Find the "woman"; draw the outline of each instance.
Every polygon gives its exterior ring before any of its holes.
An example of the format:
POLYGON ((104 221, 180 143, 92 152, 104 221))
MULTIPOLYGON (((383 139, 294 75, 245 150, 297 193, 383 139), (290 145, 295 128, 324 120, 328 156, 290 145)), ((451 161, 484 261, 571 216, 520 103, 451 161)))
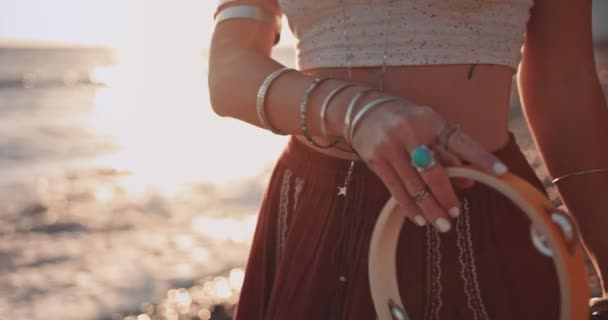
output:
POLYGON ((217 114, 238 119, 276 133, 293 135, 277 164, 263 200, 236 319, 375 319, 367 278, 367 257, 370 235, 378 213, 391 194, 397 199, 404 214, 413 221, 402 231, 398 252, 398 280, 404 305, 412 319, 558 319, 559 293, 552 261, 536 252, 529 239, 529 223, 517 208, 487 187, 462 180, 449 181, 444 167, 469 163, 490 174, 501 175, 509 170, 543 190, 541 182, 525 159, 508 128, 508 109, 512 77, 516 72, 526 118, 551 176, 560 179, 557 184, 564 203, 578 218, 586 243, 599 265, 604 279, 608 278, 608 243, 602 234, 608 222, 608 197, 601 197, 599 190, 608 190, 608 151, 604 140, 608 135, 608 111, 595 71, 590 24, 591 0, 403 0, 336 0, 316 1, 294 0, 224 0, 215 15, 218 22, 211 45, 209 82, 212 105, 217 114), (298 71, 289 71, 268 56, 279 32, 278 18, 285 14, 298 41, 298 71))

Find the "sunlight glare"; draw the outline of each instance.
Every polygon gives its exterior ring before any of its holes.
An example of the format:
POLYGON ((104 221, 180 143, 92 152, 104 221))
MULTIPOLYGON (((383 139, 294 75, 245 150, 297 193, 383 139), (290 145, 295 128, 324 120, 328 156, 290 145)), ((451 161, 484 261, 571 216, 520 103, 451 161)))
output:
POLYGON ((232 289, 228 280, 224 277, 216 277, 213 281, 213 286, 215 293, 215 295, 221 298, 225 299, 229 298, 232 294, 232 289))
POLYGON ((244 279, 244 273, 243 269, 239 268, 235 268, 230 271, 229 276, 229 282, 232 289, 236 291, 240 291, 242 287, 244 279))
POLYGON ((226 183, 258 174, 273 161, 286 141, 285 137, 274 136, 245 123, 218 117, 210 108, 206 80, 206 57, 195 52, 173 51, 169 49, 142 57, 131 50, 119 54, 120 64, 113 67, 98 68, 92 76, 95 81, 103 83, 108 87, 99 90, 95 98, 93 111, 88 120, 90 126, 96 133, 116 140, 119 150, 98 160, 100 164, 132 173, 124 187, 130 192, 141 193, 152 185, 165 194, 174 194, 182 187, 190 183, 201 181, 216 183, 226 183))
POLYGON ((200 234, 211 238, 216 241, 224 241, 229 240, 238 243, 242 243, 246 244, 250 242, 252 238, 256 223, 256 216, 254 215, 247 218, 239 220, 231 218, 211 218, 202 216, 194 219, 191 225, 193 230, 200 234))
POLYGON ((95 194, 95 198, 97 201, 106 202, 110 201, 113 197, 114 196, 114 192, 112 186, 105 184, 100 184, 100 185, 96 187, 95 194))

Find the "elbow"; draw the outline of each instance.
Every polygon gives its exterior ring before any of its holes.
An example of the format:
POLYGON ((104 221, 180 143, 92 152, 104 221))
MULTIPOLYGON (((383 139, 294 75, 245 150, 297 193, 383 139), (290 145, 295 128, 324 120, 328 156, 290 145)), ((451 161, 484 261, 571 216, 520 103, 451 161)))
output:
POLYGON ((226 69, 223 65, 223 59, 225 55, 219 44, 221 44, 214 34, 213 39, 211 43, 208 60, 207 77, 208 92, 209 96, 209 101, 212 111, 220 117, 227 117, 226 102, 225 98, 223 94, 224 92, 223 88, 227 75, 226 69))
POLYGON ((218 54, 212 51, 209 60, 208 72, 207 77, 209 97, 211 107, 214 113, 221 117, 226 117, 230 115, 230 90, 226 88, 230 88, 231 74, 230 70, 233 69, 225 66, 229 65, 226 61, 226 55, 218 54))
POLYGON ((221 117, 228 117, 228 108, 226 108, 227 105, 224 97, 222 88, 224 88, 222 77, 217 71, 213 72, 211 69, 208 74, 208 82, 209 98, 211 107, 214 113, 221 117))
POLYGON ((210 53, 208 61, 208 69, 207 78, 209 98, 210 105, 214 113, 221 117, 227 117, 229 114, 229 101, 230 96, 226 94, 228 90, 225 89, 229 87, 230 79, 230 71, 232 68, 228 67, 229 65, 227 50, 224 50, 220 42, 214 39, 210 48, 210 53))
POLYGON ((235 85, 239 82, 238 75, 234 73, 238 66, 237 59, 238 55, 232 54, 227 54, 223 52, 214 52, 212 47, 212 53, 209 58, 209 64, 207 77, 210 103, 212 109, 218 116, 225 117, 232 117, 236 116, 236 106, 239 102, 235 100, 234 89, 235 85))

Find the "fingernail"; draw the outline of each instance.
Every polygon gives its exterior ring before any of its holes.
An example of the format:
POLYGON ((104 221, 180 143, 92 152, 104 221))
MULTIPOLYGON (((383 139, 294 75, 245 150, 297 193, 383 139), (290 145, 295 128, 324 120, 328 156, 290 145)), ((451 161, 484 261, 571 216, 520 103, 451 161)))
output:
POLYGON ((420 226, 425 226, 427 224, 426 220, 423 216, 419 215, 416 215, 414 218, 415 223, 419 225, 420 226))
POLYGON ((447 232, 449 231, 451 227, 450 223, 447 219, 443 218, 438 218, 435 223, 437 227, 440 232, 447 232))
POLYGON ((448 210, 448 214, 453 217, 455 218, 459 216, 460 214, 460 209, 457 205, 456 207, 451 208, 448 210))
POLYGON ((501 175, 505 174, 508 170, 507 166, 503 163, 499 161, 498 161, 494 163, 493 168, 494 172, 499 175, 501 175))

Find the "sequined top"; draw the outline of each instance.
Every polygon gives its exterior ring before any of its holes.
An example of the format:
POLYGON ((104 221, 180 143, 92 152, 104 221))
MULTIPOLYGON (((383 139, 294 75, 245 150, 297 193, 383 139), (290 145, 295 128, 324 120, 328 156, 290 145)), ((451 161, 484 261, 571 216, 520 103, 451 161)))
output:
POLYGON ((452 64, 474 63, 504 65, 517 69, 521 56, 521 47, 526 26, 534 0, 326 0, 278 0, 282 10, 288 20, 290 28, 297 39, 297 63, 301 70, 325 67, 347 67, 350 61, 351 67, 381 66, 384 59, 387 66, 452 64))

